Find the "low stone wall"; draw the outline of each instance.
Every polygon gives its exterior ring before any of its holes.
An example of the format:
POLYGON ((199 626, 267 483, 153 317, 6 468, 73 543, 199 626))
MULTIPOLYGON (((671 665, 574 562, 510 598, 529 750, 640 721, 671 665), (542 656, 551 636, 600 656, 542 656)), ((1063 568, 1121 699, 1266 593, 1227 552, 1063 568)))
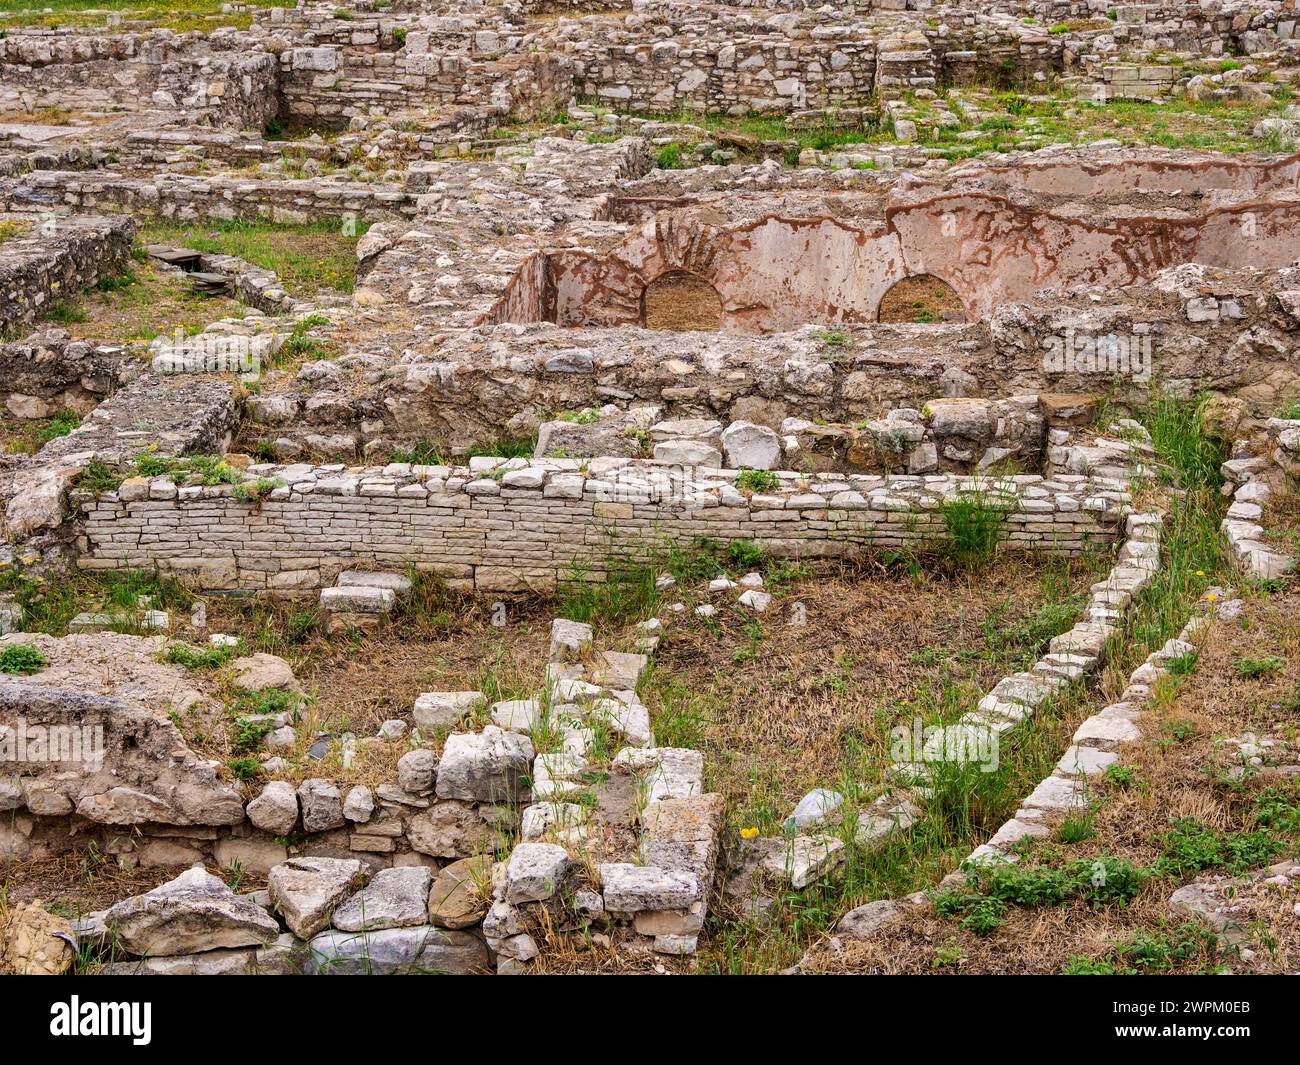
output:
POLYGON ((297 223, 350 216, 369 222, 410 217, 415 214, 414 196, 391 186, 344 181, 324 182, 317 180, 251 180, 161 173, 149 178, 134 178, 115 172, 36 171, 0 183, 0 207, 19 210, 68 209, 86 211, 116 210, 181 219, 208 217, 297 223))
POLYGON ((478 458, 467 467, 414 467, 404 464, 355 471, 340 466, 250 467, 268 491, 250 503, 247 488, 178 486, 169 478, 131 478, 114 493, 78 499, 82 513, 80 566, 88 571, 158 566, 210 589, 253 588, 288 594, 315 591, 358 562, 391 566, 414 565, 440 573, 452 587, 497 592, 544 591, 567 579, 603 579, 612 562, 644 556, 657 545, 705 537, 718 541, 751 540, 773 554, 797 557, 843 556, 867 547, 920 548, 947 536, 943 507, 962 496, 993 501, 1006 510, 999 536, 1021 550, 1078 554, 1114 540, 1130 497, 1123 482, 1085 476, 982 478, 778 474, 778 489, 746 495, 734 487, 735 473, 618 459, 529 461, 478 458))
POLYGON ((134 235, 134 224, 128 217, 43 219, 32 215, 0 219, 15 229, 17 236, 0 243, 0 332, 35 321, 54 303, 77 296, 82 288, 94 285, 102 278, 126 269, 134 235))

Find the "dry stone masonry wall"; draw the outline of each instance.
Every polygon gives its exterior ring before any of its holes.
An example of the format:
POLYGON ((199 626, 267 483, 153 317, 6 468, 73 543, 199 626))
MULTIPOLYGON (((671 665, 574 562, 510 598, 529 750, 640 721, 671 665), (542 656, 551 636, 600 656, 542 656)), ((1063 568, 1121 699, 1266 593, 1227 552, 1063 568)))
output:
POLYGON ((436 571, 454 587, 488 591, 543 591, 576 574, 599 579, 612 559, 647 556, 658 543, 704 538, 751 541, 776 554, 825 558, 868 547, 916 546, 944 538, 943 504, 962 495, 1006 495, 1006 542, 1028 550, 1076 555, 1112 540, 1129 495, 1122 484, 1076 474, 988 478, 778 474, 780 486, 771 492, 743 493, 734 486, 736 471, 712 471, 617 459, 593 460, 585 470, 579 460, 505 460, 482 458, 465 467, 415 468, 402 464, 359 471, 336 467, 252 467, 249 472, 275 485, 256 503, 244 502, 230 486, 179 487, 169 478, 127 480, 117 492, 84 501, 82 568, 91 571, 158 566, 210 588, 246 587, 281 592, 315 590, 358 561, 388 566, 409 563, 436 571))

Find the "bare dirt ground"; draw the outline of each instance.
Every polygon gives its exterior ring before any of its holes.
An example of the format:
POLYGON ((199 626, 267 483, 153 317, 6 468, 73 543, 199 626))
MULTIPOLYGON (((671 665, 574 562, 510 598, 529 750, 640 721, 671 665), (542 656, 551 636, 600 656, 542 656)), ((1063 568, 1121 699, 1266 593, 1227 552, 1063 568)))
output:
POLYGON ((870 562, 861 567, 829 566, 777 588, 774 606, 759 620, 741 608, 721 609, 708 625, 692 617, 673 626, 657 655, 653 680, 646 695, 660 743, 699 748, 705 751, 707 786, 723 792, 733 815, 745 824, 772 828, 812 786, 847 787, 865 792, 880 784, 891 727, 915 718, 954 720, 1040 641, 1073 624, 1068 601, 1095 579, 1091 564, 1076 562, 1046 566, 1031 559, 1007 557, 986 571, 950 573, 870 562), (791 624, 801 606, 807 625, 791 624))
POLYGON ((649 329, 682 331, 687 330, 718 331, 721 320, 721 301, 716 291, 704 280, 685 272, 673 272, 656 279, 646 290, 644 297, 645 326, 649 329))
POLYGON ((893 286, 882 298, 878 313, 878 322, 895 323, 963 322, 968 319, 960 299, 947 283, 931 275, 925 274, 907 278, 893 286))

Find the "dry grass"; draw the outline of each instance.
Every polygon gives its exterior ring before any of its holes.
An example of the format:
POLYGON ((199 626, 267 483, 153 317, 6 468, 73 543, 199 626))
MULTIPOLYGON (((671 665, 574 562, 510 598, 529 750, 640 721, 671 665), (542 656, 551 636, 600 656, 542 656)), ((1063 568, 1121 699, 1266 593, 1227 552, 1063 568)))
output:
MULTIPOLYGON (((1284 781, 1277 767, 1300 762, 1295 716, 1300 685, 1300 626, 1295 621, 1300 595, 1294 583, 1285 594, 1252 596, 1239 622, 1217 623, 1203 646, 1193 673, 1165 680, 1142 720, 1143 741, 1123 753, 1121 763, 1133 771, 1128 787, 1112 781, 1098 784, 1090 838, 1076 844, 1036 843, 1021 860, 1029 863, 1119 857, 1143 868, 1152 865, 1165 849, 1159 839, 1177 818, 1191 817, 1227 833, 1253 830, 1252 801, 1264 790, 1284 781), (1250 732, 1276 740, 1262 767, 1235 781, 1244 764, 1238 748, 1226 740, 1250 732), (1279 658, 1284 663, 1268 675, 1250 680, 1240 675, 1242 661, 1279 658)), ((1168 906, 1168 896, 1194 876, 1150 878, 1130 905, 1093 909, 1081 902, 1050 908, 1010 908, 1002 926, 983 938, 926 909, 868 943, 843 939, 838 948, 822 945, 812 954, 808 971, 882 973, 1058 973, 1075 958, 1106 958, 1114 946, 1138 935, 1169 935, 1188 919, 1168 906)), ((1221 967, 1260 973, 1293 971, 1300 962, 1300 929, 1294 917, 1295 893, 1244 882, 1236 894, 1249 955, 1203 943, 1193 955, 1173 965, 1171 972, 1198 972, 1221 967)), ((1291 836, 1275 860, 1300 854, 1300 842, 1291 836)))
POLYGON ((661 745, 698 746, 706 755, 707 786, 725 794, 732 817, 739 823, 772 830, 804 793, 816 786, 835 787, 866 798, 879 791, 888 757, 889 729, 920 716, 926 723, 956 720, 1006 673, 1025 666, 1039 637, 1054 635, 1074 622, 1068 611, 1041 616, 1047 628, 1035 626, 1043 607, 1084 591, 1095 578, 1095 561, 1047 564, 1008 556, 987 571, 946 573, 869 563, 860 568, 834 567, 780 589, 771 611, 757 619, 742 608, 723 609, 707 624, 693 617, 675 624, 661 647, 646 697, 661 745), (806 627, 790 624, 796 602, 806 609, 806 627), (1007 635, 1028 635, 1030 642, 999 643, 1007 635))

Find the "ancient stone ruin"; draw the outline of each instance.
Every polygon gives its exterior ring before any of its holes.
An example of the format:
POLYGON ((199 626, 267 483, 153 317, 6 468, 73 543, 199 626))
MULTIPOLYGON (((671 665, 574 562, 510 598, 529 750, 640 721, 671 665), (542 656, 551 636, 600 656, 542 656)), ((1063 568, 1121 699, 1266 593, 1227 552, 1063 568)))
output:
POLYGON ((1293 564, 1300 551, 1300 44, 1291 0, 1183 3, 687 0, 193 4, 180 13, 148 0, 102 12, 89 0, 59 0, 49 9, 0 9, 0 971, 27 973, 191 974, 1036 971, 1297 971, 1300 663, 1293 564), (1044 869, 1076 937, 1028 949, 1014 879, 1044 869), (1221 676, 1234 695, 1208 708, 1189 704, 1221 676), (1193 831, 1219 858, 1189 861, 1180 846, 1193 831))

